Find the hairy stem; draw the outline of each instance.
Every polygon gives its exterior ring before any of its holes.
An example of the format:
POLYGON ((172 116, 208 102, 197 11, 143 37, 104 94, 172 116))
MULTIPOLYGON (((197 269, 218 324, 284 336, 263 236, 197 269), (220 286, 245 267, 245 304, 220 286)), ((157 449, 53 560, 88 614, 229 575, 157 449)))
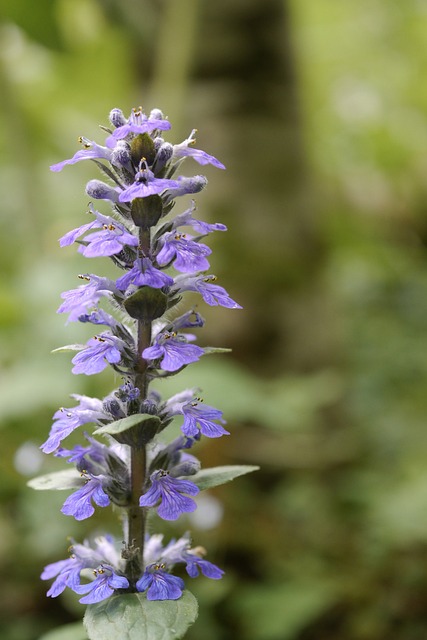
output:
MULTIPOLYGON (((131 492, 130 504, 127 511, 126 552, 127 559, 126 571, 132 590, 141 575, 144 568, 143 558, 145 531, 145 510, 139 506, 139 501, 146 479, 147 470, 146 461, 146 447, 132 447, 130 466, 131 492)), ((151 345, 151 322, 137 321, 137 349, 138 357, 135 369, 135 385, 140 391, 139 398, 141 402, 147 398, 148 390, 147 363, 142 357, 143 350, 151 345)), ((139 238, 140 243, 139 248, 143 255, 147 255, 150 247, 150 230, 140 229, 139 238)))

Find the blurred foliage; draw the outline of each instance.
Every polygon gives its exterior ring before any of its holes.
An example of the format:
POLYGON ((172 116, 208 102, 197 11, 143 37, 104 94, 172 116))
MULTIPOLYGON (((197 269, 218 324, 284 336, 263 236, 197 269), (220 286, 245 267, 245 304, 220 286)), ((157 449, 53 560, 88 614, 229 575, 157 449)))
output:
MULTIPOLYGON (((76 286, 75 274, 88 271, 88 262, 70 250, 59 251, 57 237, 76 225, 87 204, 83 184, 94 175, 94 165, 82 163, 56 176, 49 173, 47 165, 73 155, 78 134, 102 140, 96 123, 105 124, 110 107, 159 106, 171 117, 176 142, 197 126, 200 147, 220 157, 229 168, 225 174, 206 168, 211 187, 197 199, 202 215, 227 223, 230 233, 213 239, 212 269, 245 310, 202 309, 207 321, 203 342, 234 348, 231 355, 210 357, 160 386, 164 393, 199 384, 206 401, 224 410, 233 436, 199 445, 204 464, 260 464, 263 470, 210 492, 204 518, 166 526, 171 536, 191 527, 195 539, 226 572, 225 580, 191 582, 201 605, 201 617, 187 637, 191 640, 424 640, 427 635, 427 363, 427 228, 426 205, 427 89, 422 80, 427 61, 427 4, 422 0, 287 0, 179 0, 15 0, 0 0, 0 90, 1 279, 0 292, 1 388, 0 564, 4 591, 0 604, 0 635, 3 640, 35 640, 58 625, 73 624, 84 612, 72 593, 51 602, 38 578, 43 564, 65 557, 68 535, 78 539, 106 527, 120 536, 118 517, 100 509, 92 523, 78 523, 58 513, 64 494, 41 495, 26 488, 25 478, 60 467, 60 462, 39 456, 38 446, 46 437, 54 410, 69 402, 69 393, 106 394, 114 382, 109 374, 83 379, 71 375, 66 354, 49 355, 53 348, 89 337, 88 327, 68 325, 56 313, 60 292, 76 286)), ((101 274, 103 264, 90 267, 101 274)))

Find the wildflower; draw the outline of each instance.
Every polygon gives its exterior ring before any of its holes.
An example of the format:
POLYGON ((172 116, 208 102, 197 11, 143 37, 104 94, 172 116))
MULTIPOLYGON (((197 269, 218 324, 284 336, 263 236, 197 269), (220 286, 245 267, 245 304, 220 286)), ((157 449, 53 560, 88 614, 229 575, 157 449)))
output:
POLYGON ((222 578, 224 571, 220 569, 214 564, 199 557, 194 553, 188 550, 182 557, 186 564, 186 570, 189 576, 193 578, 198 577, 200 570, 205 577, 217 580, 222 578))
POLYGON ((181 410, 184 417, 184 423, 181 428, 183 434, 190 437, 196 435, 200 431, 205 437, 215 438, 230 434, 220 425, 213 421, 216 420, 224 423, 222 416, 222 412, 210 406, 203 404, 197 397, 195 400, 186 403, 182 406, 181 410))
POLYGON ((172 262, 176 270, 186 273, 191 273, 197 271, 203 271, 209 268, 209 263, 205 257, 211 254, 211 250, 207 245, 193 241, 193 236, 186 234, 178 234, 174 232, 169 232, 164 234, 161 240, 161 248, 156 258, 159 265, 166 265, 172 262))
POLYGON ((55 562, 50 564, 45 567, 41 575, 41 579, 48 580, 56 577, 54 581, 47 593, 48 597, 56 597, 62 593, 67 586, 73 590, 80 584, 80 573, 84 568, 91 567, 95 556, 98 563, 101 558, 86 544, 82 545, 78 544, 70 547, 71 556, 68 559, 55 562))
POLYGON ((81 425, 107 418, 103 410, 102 401, 98 399, 74 394, 73 397, 79 401, 79 406, 70 408, 62 408, 55 412, 53 417, 54 421, 47 440, 41 447, 44 453, 50 453, 56 450, 60 442, 81 425))
POLYGON ((77 520, 83 520, 89 518, 95 511, 92 501, 97 505, 104 508, 110 504, 110 498, 105 492, 103 488, 106 478, 102 477, 91 477, 89 473, 85 485, 70 495, 65 501, 60 511, 66 515, 72 515, 77 520))
POLYGON ((219 305, 224 307, 238 309, 242 308, 239 304, 232 299, 224 288, 213 283, 218 279, 213 275, 199 275, 195 276, 189 275, 183 275, 175 277, 175 285, 180 293, 186 291, 194 291, 200 293, 202 296, 204 301, 211 306, 215 306, 219 305))
POLYGON ((79 594, 90 592, 89 596, 91 602, 98 602, 112 595, 115 589, 127 588, 129 584, 128 580, 118 573, 120 564, 120 559, 114 547, 111 537, 107 536, 100 536, 95 541, 96 549, 91 548, 87 542, 80 544, 73 543, 69 549, 70 555, 68 559, 49 564, 45 568, 41 576, 43 580, 56 578, 46 595, 56 598, 67 586, 79 594), (88 584, 81 584, 81 572, 86 569, 92 569, 96 579, 88 584))
POLYGON ((79 247, 79 252, 88 257, 108 257, 113 255, 122 251, 124 246, 138 246, 138 238, 128 231, 124 225, 118 222, 112 217, 103 215, 90 206, 89 211, 95 216, 95 220, 74 229, 60 238, 60 247, 68 246, 73 243, 88 231, 95 229, 101 229, 101 231, 96 231, 86 236, 84 240, 84 244, 79 247))
POLYGON ((111 150, 105 147, 99 145, 82 136, 78 140, 83 145, 83 149, 76 152, 74 156, 70 159, 65 160, 50 167, 51 171, 58 172, 62 170, 65 165, 72 165, 82 160, 91 159, 103 159, 110 160, 111 156, 111 150))
POLYGON ((108 332, 105 332, 90 339, 87 343, 87 347, 78 353, 72 360, 74 365, 72 372, 76 374, 82 373, 89 375, 98 373, 104 369, 108 363, 113 364, 119 363, 122 357, 121 349, 123 348, 123 341, 108 332))
POLYGON ((115 318, 101 309, 96 309, 88 314, 81 314, 78 318, 79 322, 84 323, 89 323, 97 325, 104 325, 108 326, 112 328, 117 327, 119 324, 115 318))
POLYGON ((175 158, 191 157, 201 165, 211 164, 217 168, 221 169, 225 169, 224 164, 214 157, 201 150, 193 148, 191 145, 195 144, 196 141, 195 136, 198 130, 193 129, 188 139, 179 144, 175 145, 173 154, 175 158))
POLYGON ((128 202, 136 198, 142 198, 160 193, 166 189, 179 187, 177 181, 173 180, 156 178, 151 170, 147 167, 145 162, 142 162, 140 169, 135 176, 135 183, 120 193, 119 198, 119 202, 128 202))
POLYGON ((221 223, 208 223, 204 221, 193 218, 193 213, 195 209, 194 201, 192 207, 187 210, 183 213, 176 216, 172 223, 172 229, 176 229, 183 226, 190 226, 198 233, 202 235, 206 235, 215 231, 226 231, 227 227, 221 223))
POLYGON ((154 507, 160 501, 157 512, 160 517, 166 520, 176 520, 183 512, 193 512, 196 508, 196 503, 190 498, 182 494, 196 496, 199 492, 198 487, 192 482, 185 480, 171 477, 169 473, 163 470, 158 470, 150 476, 151 485, 149 489, 140 499, 139 504, 143 507, 154 507))
POLYGON ((133 109, 128 120, 126 120, 121 112, 116 113, 121 110, 114 109, 110 114, 110 118, 113 124, 121 124, 113 131, 112 135, 107 138, 106 143, 109 148, 114 147, 118 140, 125 138, 131 133, 136 134, 150 133, 155 130, 167 130, 171 128, 171 124, 166 120, 161 117, 161 113, 157 109, 156 112, 152 111, 148 117, 143 113, 141 106, 139 109, 133 109))
POLYGON ((198 175, 191 177, 185 177, 179 176, 177 179, 177 186, 169 188, 161 195, 166 205, 170 204, 175 198, 186 195, 194 194, 200 192, 207 184, 206 176, 198 175))
POLYGON ((57 313, 70 313, 68 321, 75 321, 88 310, 96 306, 102 297, 111 297, 114 293, 118 292, 114 283, 107 278, 100 277, 93 274, 86 274, 78 277, 89 282, 77 288, 60 294, 64 301, 57 310, 57 313))
POLYGON ((142 357, 150 361, 160 360, 160 367, 166 371, 177 371, 182 367, 198 360, 204 354, 204 350, 197 345, 189 344, 186 337, 182 334, 178 334, 166 332, 162 332, 156 336, 154 345, 145 349, 142 353, 142 357))
POLYGON ((176 600, 180 598, 185 587, 184 582, 181 578, 168 573, 158 564, 154 564, 146 569, 142 577, 136 582, 136 587, 139 592, 147 591, 147 600, 176 600))
POLYGON ((201 402, 196 388, 188 389, 166 400, 149 387, 152 379, 170 376, 210 351, 195 344, 195 336, 185 331, 203 327, 206 320, 194 309, 174 315, 173 310, 187 291, 200 293, 208 305, 241 308, 211 275, 203 275, 209 268, 210 248, 200 240, 214 231, 226 231, 226 226, 219 222, 209 223, 197 218, 195 203, 182 213, 171 215, 177 197, 199 193, 208 183, 204 175, 188 177, 176 174, 187 156, 201 164, 223 169, 224 165, 215 157, 195 147, 195 130, 179 145, 164 140, 161 133, 170 129, 170 123, 157 108, 146 115, 141 108, 133 109, 128 119, 117 107, 109 115, 111 126, 104 146, 82 137, 83 148, 70 158, 50 167, 55 172, 82 160, 93 159, 109 181, 89 180, 85 189, 90 198, 109 201, 113 212, 109 217, 89 205, 90 220, 61 236, 60 247, 78 243, 78 252, 87 257, 109 257, 122 272, 112 280, 92 274, 80 276, 86 283, 63 293, 58 313, 68 313, 68 320, 107 327, 78 348, 72 360, 74 374, 93 375, 110 366, 124 377, 120 386, 102 400, 75 395, 77 406, 56 411, 48 438, 41 449, 75 465, 81 477, 74 486, 74 476, 50 474, 45 483, 64 487, 64 478, 72 477, 73 492, 67 497, 60 511, 80 521, 91 517, 97 508, 112 504, 123 509, 125 547, 119 553, 110 537, 97 538, 93 546, 72 544, 70 558, 46 566, 41 578, 54 580, 47 594, 56 598, 67 586, 79 595, 81 604, 96 604, 124 591, 128 593, 145 592, 148 600, 176 600, 182 596, 185 582, 173 573, 175 565, 184 565, 190 577, 222 578, 223 570, 205 559, 202 547, 192 548, 188 534, 163 546, 163 536, 145 534, 146 511, 153 508, 162 519, 175 522, 181 514, 194 512, 199 491, 195 474, 200 470, 200 461, 189 451, 202 437, 215 438, 227 434, 222 411, 201 402), (86 443, 66 449, 61 443, 80 426, 92 423, 98 428, 95 433, 107 438, 103 444, 85 432, 86 443), (157 435, 169 426, 175 416, 182 416, 181 434, 167 444, 157 435), (102 309, 104 298, 109 308, 102 309), (170 275, 172 267, 179 275, 170 275))
POLYGON ((130 285, 139 286, 149 286, 153 288, 157 288, 170 287, 175 281, 169 276, 153 266, 152 261, 148 258, 139 258, 135 260, 133 268, 115 282, 118 290, 125 291, 130 285))
POLYGON ((172 539, 164 548, 162 544, 163 536, 155 535, 148 538, 146 544, 144 558, 147 562, 163 566, 163 570, 172 567, 177 564, 185 564, 188 575, 193 578, 198 577, 200 571, 203 575, 212 579, 220 579, 224 573, 220 568, 203 558, 206 552, 202 547, 191 548, 190 535, 186 534, 177 540, 172 539))
POLYGON ((78 601, 83 604, 93 604, 104 600, 111 596, 116 589, 125 589, 129 587, 129 582, 126 577, 119 575, 114 571, 113 567, 107 564, 102 564, 93 571, 95 579, 87 584, 76 586, 74 590, 79 594, 87 594, 78 601))

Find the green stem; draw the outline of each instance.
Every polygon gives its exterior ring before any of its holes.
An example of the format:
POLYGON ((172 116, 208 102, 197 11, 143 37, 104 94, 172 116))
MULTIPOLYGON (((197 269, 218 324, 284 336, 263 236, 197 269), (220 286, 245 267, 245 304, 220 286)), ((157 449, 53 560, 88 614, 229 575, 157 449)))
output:
MULTIPOLYGON (((141 576, 144 566, 143 559, 145 531, 145 510, 139 506, 139 500, 145 484, 147 471, 145 447, 131 447, 130 473, 131 491, 130 503, 127 510, 126 553, 126 574, 131 584, 131 588, 135 588, 135 583, 141 576)), ((147 363, 142 357, 142 353, 151 343, 151 322, 137 321, 137 349, 138 357, 135 369, 135 385, 140 391, 139 398, 141 402, 147 398, 148 390, 147 363)), ((139 239, 140 243, 139 247, 142 254, 147 256, 150 245, 150 230, 140 229, 139 239)))

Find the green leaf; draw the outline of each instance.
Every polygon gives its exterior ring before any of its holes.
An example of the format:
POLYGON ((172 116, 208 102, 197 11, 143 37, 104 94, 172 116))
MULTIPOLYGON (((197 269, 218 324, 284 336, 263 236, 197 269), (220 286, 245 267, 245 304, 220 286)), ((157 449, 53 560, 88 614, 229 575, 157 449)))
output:
POLYGON ((123 302, 124 306, 128 314, 133 318, 141 321, 145 323, 151 322, 155 319, 161 317, 165 312, 167 308, 167 296, 159 290, 148 286, 143 286, 138 289, 123 302))
POLYGON ((220 466, 202 470, 191 477, 191 481, 195 484, 202 490, 208 489, 228 482, 242 475, 259 470, 259 466, 249 465, 230 465, 228 466, 220 466))
POLYGON ((146 595, 138 593, 114 596, 102 602, 88 606, 84 619, 84 624, 90 640, 176 640, 183 637, 188 628, 197 618, 198 608, 197 599, 186 589, 179 600, 151 601, 147 600, 146 595))
POLYGON ((162 424, 161 420, 157 416, 153 416, 145 414, 135 414, 111 423, 95 430, 93 435, 103 435, 107 434, 112 436, 119 442, 130 446, 143 447, 148 443, 161 428, 162 424))
POLYGON ((68 624, 60 627, 49 632, 40 637, 39 640, 87 640, 87 634, 81 621, 76 623, 68 624))
POLYGON ((136 167, 142 159, 146 160, 148 165, 152 165, 154 161, 156 152, 155 150, 154 143, 151 137, 148 133, 145 133, 136 135, 133 139, 130 146, 130 150, 131 158, 136 167))
POLYGON ((31 479, 27 484, 30 488, 37 490, 64 490, 71 489, 82 486, 84 482, 79 472, 75 469, 68 469, 63 471, 55 472, 31 479))

